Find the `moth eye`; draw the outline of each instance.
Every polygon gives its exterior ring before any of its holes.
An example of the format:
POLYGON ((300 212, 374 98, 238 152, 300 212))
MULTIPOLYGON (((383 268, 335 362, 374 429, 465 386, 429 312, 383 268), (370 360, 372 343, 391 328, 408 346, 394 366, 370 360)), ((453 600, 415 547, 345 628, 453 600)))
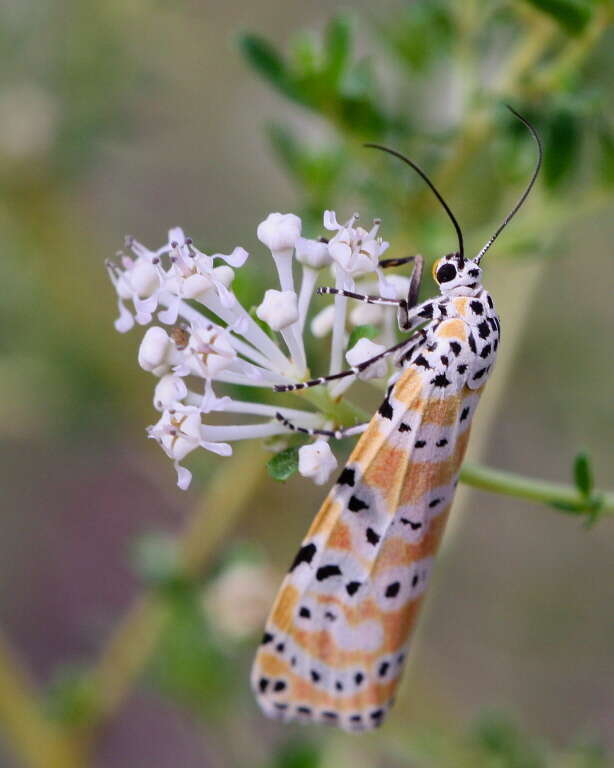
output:
POLYGON ((436 274, 438 269, 442 263, 443 261, 442 259, 438 259, 433 263, 432 270, 432 276, 434 280, 438 280, 436 274))
POLYGON ((453 264, 449 263, 445 263, 440 267, 438 268, 435 275, 434 274, 436 280, 439 284, 453 280, 456 276, 457 272, 456 268, 453 264))

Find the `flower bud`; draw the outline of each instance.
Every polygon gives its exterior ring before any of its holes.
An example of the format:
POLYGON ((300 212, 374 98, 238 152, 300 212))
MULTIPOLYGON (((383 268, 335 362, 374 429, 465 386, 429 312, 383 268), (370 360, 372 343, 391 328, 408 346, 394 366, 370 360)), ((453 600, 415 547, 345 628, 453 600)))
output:
POLYGON ((257 232, 258 239, 273 252, 294 248, 297 239, 301 233, 301 220, 298 216, 291 214, 271 213, 265 220, 258 225, 257 232))
POLYGON ((272 330, 279 331, 287 327, 298 320, 299 315, 297 297, 295 291, 278 291, 274 289, 270 289, 266 291, 263 302, 259 306, 256 311, 257 317, 267 323, 272 330))
POLYGON ((227 288, 229 288, 233 281, 235 276, 234 270, 230 267, 226 265, 221 265, 214 268, 213 273, 214 278, 223 284, 227 288))
POLYGON ((331 264, 332 260, 328 248, 328 244, 321 241, 299 237, 296 242, 295 247, 297 260, 305 265, 314 269, 321 269, 331 264))
POLYGON ((140 344, 138 355, 138 361, 140 366, 145 370, 154 373, 154 375, 161 375, 167 371, 170 366, 170 362, 169 357, 172 350, 172 343, 167 333, 161 327, 153 326, 147 330, 140 344))
MULTIPOLYGON (((361 338, 351 349, 347 351, 345 357, 350 366, 354 367, 384 352, 386 348, 384 345, 376 344, 366 338, 361 338)), ((359 379, 366 380, 373 378, 380 378, 386 376, 387 370, 387 363, 384 357, 367 368, 358 375, 359 379)))
POLYGON ((179 377, 171 374, 167 374, 160 379, 155 388, 153 403, 156 409, 160 411, 170 408, 175 404, 183 400, 187 394, 187 387, 183 380, 179 377))
POLYGON ((336 468, 338 463, 330 448, 329 443, 321 439, 313 443, 302 446, 299 450, 299 473, 305 477, 312 478, 317 485, 322 485, 327 482, 331 474, 336 468))

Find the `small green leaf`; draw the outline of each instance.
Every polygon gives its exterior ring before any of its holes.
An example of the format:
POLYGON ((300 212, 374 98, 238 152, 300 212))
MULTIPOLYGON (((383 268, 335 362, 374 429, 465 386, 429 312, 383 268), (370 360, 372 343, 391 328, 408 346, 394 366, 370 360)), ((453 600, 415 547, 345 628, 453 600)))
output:
POLYGON ((555 19, 565 31, 571 35, 580 35, 590 20, 593 12, 591 0, 526 0, 533 6, 544 13, 549 15, 555 19))
POLYGON ((284 481, 290 478, 298 469, 298 452, 299 450, 297 446, 293 446, 279 452, 267 463, 267 469, 272 478, 279 481, 284 481))
POLYGON ((603 126, 599 133, 599 139, 600 159, 599 166, 601 177, 606 184, 610 185, 614 184, 614 133, 609 126, 603 126))
POLYGON ((548 123, 545 136, 544 175, 545 183, 552 189, 559 187, 571 174, 577 165, 581 140, 580 126, 576 115, 569 108, 560 108, 552 114, 548 123))
POLYGON ((347 16, 340 15, 332 18, 326 29, 325 38, 326 70, 326 76, 329 82, 336 86, 343 76, 348 64, 352 39, 350 22, 347 16))
POLYGON ((351 331, 347 346, 348 349, 352 349, 360 339, 365 338, 372 340, 378 336, 379 332, 378 328, 376 326, 367 324, 368 325, 363 325, 357 326, 351 331))
POLYGON ((281 91, 292 98, 297 98, 289 80, 284 60, 273 46, 263 38, 250 33, 245 33, 238 38, 239 47, 246 61, 263 77, 281 91))
POLYGON ((593 475, 589 456, 584 452, 579 452, 574 459, 573 470, 573 474, 575 485, 582 496, 586 497, 590 497, 593 487, 593 475))
POLYGON ((553 501, 548 504, 553 508, 566 513, 575 515, 582 514, 584 510, 583 505, 578 503, 558 501, 553 501))

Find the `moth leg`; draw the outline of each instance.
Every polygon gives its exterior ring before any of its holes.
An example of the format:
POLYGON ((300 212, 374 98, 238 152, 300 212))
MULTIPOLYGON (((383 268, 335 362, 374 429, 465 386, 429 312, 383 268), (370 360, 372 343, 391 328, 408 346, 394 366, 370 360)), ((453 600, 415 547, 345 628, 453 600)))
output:
POLYGON ((278 412, 276 415, 277 420, 281 422, 284 426, 290 430, 313 436, 319 435, 324 436, 338 440, 364 432, 370 423, 366 422, 351 427, 334 430, 314 429, 297 426, 278 412))
POLYGON ((351 368, 341 372, 295 384, 279 385, 274 385, 274 391, 279 392, 286 392, 299 390, 319 385, 331 381, 359 374, 374 363, 395 352, 408 344, 408 338, 385 350, 381 353, 351 368))
POLYGON ((339 295, 354 299, 365 303, 389 306, 398 307, 405 301, 403 300, 391 299, 383 298, 378 296, 361 294, 332 287, 319 287, 316 292, 319 295, 339 295))
POLYGON ((397 314, 398 325, 400 330, 405 331, 411 330, 412 326, 417 323, 411 322, 409 316, 409 311, 416 307, 418 300, 423 274, 424 260, 421 255, 417 255, 413 257, 414 263, 414 268, 411 274, 407 300, 399 303, 397 314))

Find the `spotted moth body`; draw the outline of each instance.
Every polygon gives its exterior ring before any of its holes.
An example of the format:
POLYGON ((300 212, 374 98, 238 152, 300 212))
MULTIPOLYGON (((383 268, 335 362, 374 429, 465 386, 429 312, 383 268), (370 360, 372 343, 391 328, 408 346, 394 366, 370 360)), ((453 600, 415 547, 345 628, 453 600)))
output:
MULTIPOLYGON (((500 339, 500 326, 491 295, 482 287, 480 259, 526 198, 541 166, 541 144, 530 125, 540 156, 529 186, 501 227, 473 260, 464 257, 461 231, 447 206, 443 204, 458 230, 459 251, 436 261, 433 273, 442 295, 412 307, 411 297, 398 304, 400 326, 411 335, 394 349, 399 370, 392 378, 383 402, 369 424, 323 504, 297 554, 274 603, 252 671, 252 688, 265 715, 285 721, 329 723, 350 731, 371 729, 381 724, 391 706, 408 651, 408 646, 451 506, 474 414, 483 388, 492 371, 500 339)), ((353 296, 376 303, 378 298, 353 296)), ((320 379, 299 386, 321 383, 320 379)))

